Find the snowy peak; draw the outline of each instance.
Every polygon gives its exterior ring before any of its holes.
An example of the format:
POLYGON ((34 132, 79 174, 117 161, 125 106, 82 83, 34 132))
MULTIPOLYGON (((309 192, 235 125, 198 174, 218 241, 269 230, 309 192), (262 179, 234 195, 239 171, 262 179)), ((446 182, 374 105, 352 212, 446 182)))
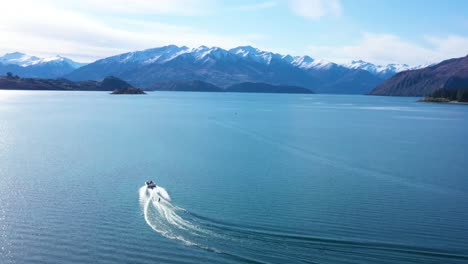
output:
POLYGON ((119 63, 122 64, 163 64, 181 56, 190 58, 196 61, 203 62, 210 60, 218 60, 225 59, 231 55, 228 51, 217 47, 213 47, 201 46, 197 48, 189 48, 185 46, 179 47, 174 45, 164 46, 164 47, 148 49, 147 50, 131 52, 111 57, 98 61, 98 63, 103 64, 119 63))
POLYGON ((17 65, 22 67, 26 67, 35 65, 56 64, 66 64, 70 66, 75 69, 86 64, 76 62, 72 60, 58 55, 53 57, 44 58, 40 58, 35 56, 31 56, 20 52, 15 52, 13 53, 8 53, 0 57, 0 63, 6 65, 17 65))
POLYGON ((227 59, 229 58, 231 54, 227 51, 221 48, 216 47, 212 47, 210 48, 205 46, 201 46, 192 50, 193 56, 197 61, 204 60, 204 61, 209 60, 216 60, 227 59))
POLYGON ((388 71, 399 72, 408 70, 413 69, 419 68, 419 66, 411 67, 409 65, 405 64, 389 64, 384 67, 388 71))
POLYGON ((228 51, 239 56, 244 57, 248 57, 248 56, 253 54, 254 55, 261 53, 262 52, 258 49, 250 46, 239 46, 239 47, 231 49, 228 51))
POLYGON ((304 69, 308 69, 312 67, 313 65, 314 59, 309 56, 296 56, 291 63, 293 65, 300 68, 304 69))
POLYGON ((169 61, 178 56, 191 50, 187 47, 184 46, 180 47, 174 45, 167 46, 139 51, 131 52, 111 57, 100 61, 102 63, 140 63, 144 64, 159 63, 163 63, 169 61))
MULTIPOLYGON (((169 61, 182 54, 189 52, 190 50, 189 48, 185 46, 179 47, 174 45, 170 45, 165 47, 161 49, 156 49, 148 50, 150 54, 148 54, 150 58, 145 60, 144 59, 144 63, 163 63, 169 61)), ((144 58, 144 56, 141 57, 144 58)))
POLYGON ((312 69, 311 68, 319 70, 328 70, 338 65, 334 63, 327 60, 321 59, 318 60, 315 60, 309 64, 309 65, 308 69, 312 69))
POLYGON ((57 55, 55 56, 46 58, 42 58, 33 63, 32 65, 49 64, 66 64, 70 66, 75 69, 76 69, 85 65, 86 65, 86 63, 82 63, 76 62, 72 60, 65 57, 59 56, 61 55, 57 55))
POLYGON ((385 67, 378 65, 373 64, 362 60, 354 60, 350 63, 342 65, 350 69, 357 69, 364 70, 370 72, 374 74, 378 74, 385 71, 386 70, 385 67))
POLYGON ((241 47, 234 48, 228 51, 238 56, 246 59, 250 59, 260 63, 266 64, 270 64, 274 60, 284 60, 289 63, 292 62, 293 58, 291 56, 287 55, 283 55, 275 53, 264 51, 262 51, 256 48, 249 46, 239 46, 241 47))
POLYGON ((8 64, 12 64, 24 67, 32 65, 36 63, 40 60, 40 58, 22 53, 18 52, 13 52, 15 53, 8 53, 1 57, 0 58, 0 63, 7 65, 8 64))
POLYGON ((344 66, 351 69, 359 69, 368 71, 376 75, 379 75, 384 77, 388 77, 396 73, 408 70, 417 69, 422 67, 423 66, 418 66, 412 67, 406 64, 389 64, 384 66, 382 65, 378 65, 374 64, 361 60, 355 60, 350 63, 342 65, 344 66))

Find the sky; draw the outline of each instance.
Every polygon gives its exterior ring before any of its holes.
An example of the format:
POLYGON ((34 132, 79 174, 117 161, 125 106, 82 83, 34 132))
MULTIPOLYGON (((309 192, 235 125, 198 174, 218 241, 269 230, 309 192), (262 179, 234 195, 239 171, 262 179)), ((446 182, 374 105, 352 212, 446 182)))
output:
POLYGON ((0 54, 18 51, 42 57, 61 55, 82 62, 88 62, 126 52, 158 47, 171 44, 197 47, 201 45, 221 47, 227 49, 248 44, 260 49, 294 56, 308 55, 315 59, 324 59, 339 63, 344 63, 359 59, 378 64, 401 63, 416 65, 438 62, 449 58, 467 56, 468 49, 468 1, 452 0, 307 0, 165 0, 0 0, 2 11, 0 17, 0 54))

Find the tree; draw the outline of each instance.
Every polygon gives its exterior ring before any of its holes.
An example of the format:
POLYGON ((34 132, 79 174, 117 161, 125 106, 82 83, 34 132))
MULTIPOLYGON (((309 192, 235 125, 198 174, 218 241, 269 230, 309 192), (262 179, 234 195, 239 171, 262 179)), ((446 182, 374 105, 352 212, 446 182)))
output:
POLYGON ((13 73, 9 72, 7 72, 7 78, 13 78, 13 73))
POLYGON ((462 102, 467 102, 468 100, 468 89, 458 89, 457 94, 457 101, 462 102))

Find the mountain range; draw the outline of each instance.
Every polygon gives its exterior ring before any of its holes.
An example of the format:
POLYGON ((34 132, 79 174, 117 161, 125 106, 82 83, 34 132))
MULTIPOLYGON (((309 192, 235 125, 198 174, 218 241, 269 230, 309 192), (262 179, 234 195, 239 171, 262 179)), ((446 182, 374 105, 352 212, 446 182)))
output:
POLYGON ((350 63, 343 66, 352 69, 358 69, 365 70, 382 78, 387 79, 391 77, 395 74, 399 72, 410 70, 419 69, 430 65, 420 65, 412 67, 407 64, 388 64, 384 66, 380 65, 376 65, 362 60, 355 60, 350 63))
POLYGON ((221 48, 201 46, 197 48, 192 48, 170 45, 162 47, 126 53, 106 58, 84 65, 63 57, 58 56, 51 58, 40 58, 20 53, 10 53, 0 58, 0 75, 8 72, 25 77, 50 78, 66 78, 74 81, 93 80, 101 80, 107 76, 115 76, 124 80, 135 86, 148 89, 156 83, 168 81, 185 81, 198 80, 211 83, 224 89, 239 83, 252 82, 305 87, 315 92, 324 93, 366 94, 386 79, 398 72, 414 68, 404 64, 391 64, 384 66, 377 65, 359 60, 346 64, 339 64, 324 60, 312 58, 308 56, 296 56, 286 55, 265 51, 249 46, 243 46, 227 50, 221 48))
POLYGON ((409 96, 428 96, 441 89, 447 90, 466 89, 468 88, 468 56, 446 60, 438 64, 433 65, 421 69, 406 71, 398 73, 391 78, 387 80, 370 92, 371 95, 409 96))
POLYGON ((70 59, 58 55, 53 57, 43 58, 28 55, 23 53, 17 52, 13 53, 8 53, 1 57, 0 58, 0 75, 5 75, 8 71, 23 77, 38 78, 56 78, 61 77, 85 65, 85 64, 76 62, 70 59))
MULTIPOLYGON (((147 88, 155 83, 163 81, 198 80, 211 83, 222 88, 226 88, 237 83, 250 82, 257 82, 305 87, 319 93, 336 93, 365 94, 382 82, 386 77, 379 72, 372 72, 355 63, 348 65, 341 65, 323 60, 316 60, 308 56, 296 56, 284 55, 260 50, 250 46, 243 46, 227 50, 215 47, 210 48, 205 46, 196 48, 180 47, 173 45, 158 48, 126 53, 96 61, 80 68, 64 77, 73 80, 99 79, 109 75, 117 76, 136 86, 147 88)), ((405 68, 390 65, 385 72, 389 75, 405 68)), ((375 66, 375 68, 381 69, 383 67, 375 66)))

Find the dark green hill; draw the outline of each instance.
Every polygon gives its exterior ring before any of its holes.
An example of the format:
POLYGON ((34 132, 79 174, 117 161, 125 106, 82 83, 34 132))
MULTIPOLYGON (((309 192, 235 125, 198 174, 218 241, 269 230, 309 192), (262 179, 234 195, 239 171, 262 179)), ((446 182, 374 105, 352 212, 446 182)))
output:
POLYGON ((275 85, 264 83, 245 82, 230 86, 230 87, 226 88, 225 92, 230 92, 253 93, 300 93, 309 94, 314 92, 306 88, 297 86, 281 85, 275 85))
POLYGON ((124 81, 112 76, 104 78, 102 81, 83 81, 75 82, 65 79, 50 79, 28 78, 21 78, 17 76, 5 76, 0 78, 0 89, 13 90, 53 90, 76 91, 113 91, 117 89, 133 88, 134 87, 124 81))
POLYGON ((221 92, 224 90, 210 83, 198 80, 189 80, 187 81, 169 81, 159 82, 152 85, 148 87, 148 90, 161 91, 187 91, 210 92, 221 92))
POLYGON ((435 65, 417 70, 404 71, 397 74, 378 86, 369 93, 372 95, 406 96, 428 96, 440 89, 444 89, 448 90, 455 89, 461 89, 468 88, 468 56, 460 58, 447 60, 435 65))

